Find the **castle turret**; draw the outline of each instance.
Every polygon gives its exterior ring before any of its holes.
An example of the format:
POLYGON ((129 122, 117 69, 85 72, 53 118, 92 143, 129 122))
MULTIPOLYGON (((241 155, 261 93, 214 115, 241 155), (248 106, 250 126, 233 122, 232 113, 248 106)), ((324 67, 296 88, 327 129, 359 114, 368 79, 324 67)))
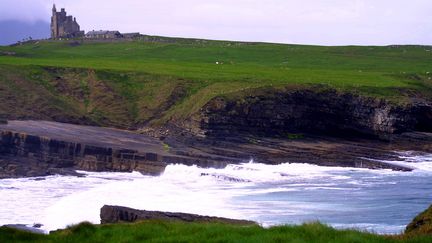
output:
POLYGON ((58 38, 58 23, 57 12, 55 4, 53 4, 52 12, 51 23, 51 38, 56 39, 54 38, 58 38))

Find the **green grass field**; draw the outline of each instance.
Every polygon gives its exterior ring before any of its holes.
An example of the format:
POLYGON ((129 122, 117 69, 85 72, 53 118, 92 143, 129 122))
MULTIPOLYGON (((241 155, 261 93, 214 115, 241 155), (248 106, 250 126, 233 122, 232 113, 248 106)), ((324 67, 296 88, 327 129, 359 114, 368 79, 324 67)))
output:
MULTIPOLYGON (((308 87, 318 85, 344 91, 401 102, 405 101, 411 97, 421 97, 432 98, 432 46, 356 46, 334 47, 215 41, 164 38, 165 41, 142 41, 106 43, 85 42, 78 44, 72 41, 35 42, 13 47, 0 47, 0 89, 6 90, 13 82, 27 96, 34 96, 26 87, 43 90, 50 97, 44 103, 58 102, 58 109, 67 111, 70 116, 84 116, 97 123, 111 125, 141 123, 158 123, 173 119, 184 119, 200 108, 213 97, 261 87, 308 87), (60 76, 67 87, 63 87, 54 80, 60 76), (109 92, 113 97, 101 100, 101 94, 109 92), (115 103, 113 107, 106 102, 121 101, 115 103), (22 84, 16 84, 18 79, 22 84)), ((9 95, 18 96, 9 90, 9 95)))
POLYGON ((299 226, 280 226, 265 229, 259 226, 244 226, 210 223, 187 223, 160 221, 145 221, 140 223, 128 224, 106 225, 98 226, 85 223, 46 235, 39 235, 6 228, 0 228, 0 242, 84 242, 117 242, 201 242, 278 242, 315 243, 335 242, 365 243, 374 242, 390 243, 419 242, 431 242, 432 238, 429 236, 384 236, 353 230, 336 230, 330 227, 317 223, 306 224, 299 226))

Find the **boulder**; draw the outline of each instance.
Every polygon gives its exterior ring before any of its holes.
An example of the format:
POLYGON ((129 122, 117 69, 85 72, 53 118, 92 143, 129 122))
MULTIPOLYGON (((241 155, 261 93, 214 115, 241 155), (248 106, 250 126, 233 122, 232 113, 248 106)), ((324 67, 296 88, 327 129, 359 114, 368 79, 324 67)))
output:
POLYGON ((246 220, 242 220, 225 218, 218 217, 204 216, 194 214, 180 213, 153 211, 139 210, 125 207, 117 206, 112 206, 106 205, 101 208, 100 216, 101 218, 101 224, 107 224, 123 222, 133 222, 145 220, 173 220, 187 222, 212 222, 233 224, 248 225, 252 225, 256 224, 255 222, 246 220))

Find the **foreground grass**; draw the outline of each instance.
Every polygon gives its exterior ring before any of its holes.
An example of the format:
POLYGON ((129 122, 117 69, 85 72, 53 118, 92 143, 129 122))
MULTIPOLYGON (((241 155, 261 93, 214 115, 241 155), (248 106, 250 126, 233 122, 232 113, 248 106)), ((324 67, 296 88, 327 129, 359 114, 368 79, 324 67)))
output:
POLYGON ((189 223, 158 221, 146 221, 141 223, 129 224, 106 225, 100 226, 84 223, 71 227, 65 230, 55 232, 48 235, 41 235, 24 232, 12 229, 0 228, 0 242, 110 242, 261 242, 306 242, 310 243, 317 242, 386 242, 432 242, 432 236, 419 236, 407 238, 402 236, 396 237, 384 236, 361 232, 353 230, 336 230, 330 227, 317 223, 305 224, 301 226, 279 226, 266 229, 259 226, 243 226, 209 223, 189 223))

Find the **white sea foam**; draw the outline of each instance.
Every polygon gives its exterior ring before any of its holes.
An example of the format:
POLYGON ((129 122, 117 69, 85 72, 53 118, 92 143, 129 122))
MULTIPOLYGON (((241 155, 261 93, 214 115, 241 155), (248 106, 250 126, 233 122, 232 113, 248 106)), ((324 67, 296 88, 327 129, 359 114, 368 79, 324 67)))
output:
POLYGON ((370 224, 365 223, 361 224, 333 224, 332 226, 336 228, 343 229, 351 229, 365 231, 373 233, 388 234, 394 234, 403 233, 403 230, 404 232, 406 226, 405 225, 401 225, 381 224, 370 224))
MULTIPOLYGON (((396 172, 387 170, 375 170, 332 167, 322 167, 314 165, 289 163, 277 165, 258 164, 253 162, 237 165, 229 165, 224 169, 205 169, 194 166, 176 165, 169 165, 162 176, 156 177, 144 176, 139 173, 105 173, 83 172, 87 177, 51 176, 39 179, 33 178, 0 180, 0 224, 24 224, 43 223, 43 230, 53 230, 84 221, 99 223, 99 210, 105 204, 126 206, 141 209, 191 213, 234 218, 242 218, 255 220, 265 225, 271 225, 285 223, 300 223, 304 221, 319 219, 337 226, 356 227, 385 233, 398 232, 400 225, 388 225, 364 222, 360 219, 359 223, 346 222, 346 215, 367 213, 370 207, 378 207, 382 199, 376 194, 376 190, 386 189, 382 193, 389 193, 396 204, 399 197, 402 203, 409 195, 405 192, 392 189, 401 178, 409 183, 421 183, 411 178, 432 172, 432 155, 420 155, 412 153, 405 153, 400 156, 405 159, 404 163, 416 166, 413 173, 396 172)), ((432 184, 421 187, 425 190, 432 190, 432 184)), ((429 194, 424 193, 424 201, 430 201, 429 194)), ((389 209, 398 212, 401 208, 394 207, 389 209)), ((389 202, 383 201, 382 205, 387 206, 389 202)))
POLYGON ((428 172, 426 173, 432 172, 432 154, 422 153, 423 152, 409 151, 406 151, 402 152, 395 152, 400 156, 398 156, 400 160, 393 160, 395 161, 387 160, 376 160, 379 161, 384 162, 386 163, 398 165, 406 167, 413 169, 414 174, 415 173, 421 173, 428 172))
POLYGON ((432 172, 432 154, 419 153, 417 152, 410 151, 408 152, 402 152, 398 154, 400 154, 400 158, 405 160, 402 162, 400 162, 404 165, 410 166, 414 168, 415 168, 415 170, 423 172, 432 172))

